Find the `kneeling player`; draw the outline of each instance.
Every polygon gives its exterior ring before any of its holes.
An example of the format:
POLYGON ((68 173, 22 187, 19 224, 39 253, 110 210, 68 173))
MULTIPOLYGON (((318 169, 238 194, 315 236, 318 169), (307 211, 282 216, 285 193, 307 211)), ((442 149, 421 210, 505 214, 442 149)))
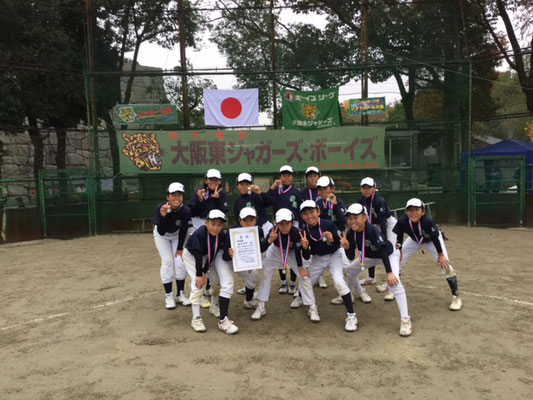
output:
POLYGON ((425 205, 420 199, 412 198, 406 203, 406 214, 399 219, 393 230, 397 237, 397 242, 396 247, 401 250, 400 272, 405 264, 414 253, 420 249, 423 254, 425 249, 432 255, 437 264, 445 275, 452 294, 452 301, 449 307, 450 310, 457 311, 462 308, 462 301, 459 296, 457 279, 455 271, 450 263, 442 234, 433 220, 425 215, 425 205), (404 233, 409 236, 402 245, 404 233))
POLYGON ((230 265, 222 260, 222 254, 219 250, 224 242, 226 233, 223 231, 227 217, 222 211, 214 209, 209 212, 204 226, 197 229, 190 237, 183 253, 183 258, 187 271, 191 278, 191 289, 190 300, 192 304, 192 311, 193 317, 191 323, 193 330, 197 332, 205 332, 206 328, 200 313, 200 306, 202 298, 202 290, 209 278, 213 285, 209 312, 219 319, 218 325, 219 329, 228 334, 234 334, 239 330, 227 316, 234 285, 233 271, 230 265), (214 292, 220 282, 220 295, 218 299, 214 292))
MULTIPOLYGON (((343 272, 343 265, 339 239, 340 232, 332 221, 324 220, 320 219, 320 212, 316 203, 311 200, 305 200, 300 207, 301 216, 305 223, 301 235, 301 243, 303 250, 303 255, 306 260, 310 258, 309 269, 302 274, 303 276, 308 275, 312 285, 316 284, 320 276, 327 268, 330 272, 332 276, 335 288, 342 299, 347 311, 347 316, 345 320, 345 330, 354 332, 357 328, 357 318, 355 314, 351 297, 350 290, 344 279, 343 272)), ((319 321, 318 311, 316 307, 309 310, 317 315, 310 314, 312 320, 319 321)))
MULTIPOLYGON (((257 214, 255 209, 251 207, 245 207, 240 210, 238 217, 239 224, 229 229, 224 246, 223 261, 230 262, 233 256, 233 249, 231 248, 230 231, 233 228, 248 227, 252 227, 257 225, 257 214)), ((258 270, 251 270, 249 271, 241 271, 236 273, 245 281, 245 295, 246 297, 243 304, 244 308, 253 309, 257 308, 258 304, 257 300, 253 298, 254 293, 259 277, 258 270)), ((261 252, 264 253, 270 244, 265 237, 262 228, 258 226, 259 239, 261 252)))
POLYGON ((298 280, 303 299, 303 303, 310 306, 309 314, 313 322, 314 320, 316 306, 314 306, 315 300, 308 279, 304 281, 301 276, 308 273, 302 266, 300 235, 298 229, 293 226, 294 215, 289 209, 281 208, 276 212, 275 217, 276 225, 269 233, 268 243, 272 245, 267 249, 263 263, 263 275, 261 279, 257 297, 259 302, 258 306, 251 317, 254 320, 260 320, 266 313, 266 303, 269 299, 273 272, 280 267, 284 268, 288 265, 295 274, 298 280))
POLYGON ((409 336, 412 332, 412 328, 408 310, 405 290, 399 278, 399 252, 395 251, 391 243, 383 237, 383 235, 376 227, 369 223, 365 208, 361 204, 357 203, 351 205, 347 211, 347 221, 350 228, 346 234, 339 234, 341 246, 345 249, 347 258, 351 260, 355 259, 352 263, 345 267, 349 288, 353 290, 359 274, 363 266, 370 267, 383 264, 387 273, 386 278, 387 283, 391 290, 395 295, 396 300, 401 316, 401 324, 399 332, 401 336, 409 336))

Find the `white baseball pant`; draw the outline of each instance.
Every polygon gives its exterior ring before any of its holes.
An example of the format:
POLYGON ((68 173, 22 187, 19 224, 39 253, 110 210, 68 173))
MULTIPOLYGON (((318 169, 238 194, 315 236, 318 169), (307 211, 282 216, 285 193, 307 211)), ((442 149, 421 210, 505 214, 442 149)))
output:
MULTIPOLYGON (((259 301, 266 302, 269 300, 273 272, 280 268, 281 262, 280 248, 274 245, 270 245, 265 253, 265 258, 263 261, 263 274, 259 286, 257 298, 259 301)), ((294 271, 297 277, 302 299, 304 305, 311 305, 315 304, 315 297, 309 279, 302 279, 297 266, 296 259, 293 251, 289 251, 289 255, 288 264, 292 271, 294 271)))
POLYGON ((312 255, 310 260, 309 269, 311 284, 314 285, 318 282, 319 277, 322 275, 326 268, 329 270, 334 282, 334 286, 340 296, 343 296, 351 292, 343 276, 343 266, 342 255, 343 249, 339 248, 334 253, 320 256, 318 255, 312 255))
MULTIPOLYGON (((429 252, 433 257, 436 262, 438 258, 438 253, 434 245, 431 241, 427 242, 423 242, 419 247, 418 243, 409 237, 408 237, 403 244, 402 247, 400 263, 400 272, 402 271, 404 266, 412 255, 421 248, 429 252)), ((441 233, 439 231, 439 236, 438 238, 441 245, 442 251, 446 258, 449 260, 447 250, 441 233)), ((456 275, 454 268, 450 265, 448 269, 442 271, 446 276, 448 278, 457 276, 456 275)))
POLYGON ((153 234, 155 244, 161 258, 160 276, 163 284, 170 283, 174 280, 185 280, 187 273, 185 266, 181 257, 175 257, 175 253, 178 245, 178 232, 171 234, 166 234, 162 236, 157 232, 157 228, 155 226, 153 234))
MULTIPOLYGON (((208 270, 207 274, 212 286, 212 296, 216 297, 219 295, 229 299, 232 297, 234 285, 233 270, 231 264, 222 259, 222 251, 219 251, 208 270)), ((191 291, 189 299, 193 305, 200 305, 203 294, 202 289, 196 287, 196 269, 194 257, 186 248, 183 253, 183 259, 187 272, 191 279, 191 291)), ((207 256, 203 256, 202 264, 204 266, 207 256)))

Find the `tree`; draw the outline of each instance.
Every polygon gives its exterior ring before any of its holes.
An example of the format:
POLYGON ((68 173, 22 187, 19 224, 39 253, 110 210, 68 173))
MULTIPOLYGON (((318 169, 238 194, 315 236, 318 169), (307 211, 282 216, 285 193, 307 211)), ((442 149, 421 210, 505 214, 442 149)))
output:
POLYGON ((533 114, 533 57, 526 58, 526 54, 531 54, 531 49, 533 46, 533 30, 531 25, 533 10, 533 1, 529 0, 511 0, 507 1, 499 0, 487 0, 482 2, 484 7, 481 20, 490 33, 494 42, 511 68, 517 73, 518 80, 522 88, 522 91, 526 99, 526 106, 529 112, 533 114), (518 32, 519 28, 514 26, 510 16, 510 12, 514 12, 519 15, 518 20, 522 25, 522 31, 529 46, 530 51, 524 51, 520 42, 518 32), (496 30, 497 18, 501 18, 505 26, 505 36, 496 30))

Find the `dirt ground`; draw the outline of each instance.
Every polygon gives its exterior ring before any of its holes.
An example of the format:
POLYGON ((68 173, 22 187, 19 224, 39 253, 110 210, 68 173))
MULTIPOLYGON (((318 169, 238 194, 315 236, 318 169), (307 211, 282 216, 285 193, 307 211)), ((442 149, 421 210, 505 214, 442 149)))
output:
POLYGON ((259 321, 250 321, 251 311, 242 308, 243 296, 234 295, 229 314, 241 330, 236 336, 226 336, 216 328, 216 319, 202 310, 209 331, 201 335, 190 329, 191 309, 180 306, 172 311, 165 310, 163 292, 159 276, 159 258, 150 234, 110 235, 64 241, 48 240, 0 246, 0 399, 7 399, 304 399, 346 399, 358 397, 384 399, 531 399, 533 391, 533 291, 532 256, 533 230, 503 230, 450 226, 443 229, 450 238, 447 244, 451 259, 457 271, 464 307, 459 313, 447 310, 451 297, 446 281, 428 254, 419 254, 409 262, 402 277, 407 293, 414 331, 410 338, 398 336, 399 316, 396 304, 383 301, 383 296, 370 287, 371 304, 356 303, 360 329, 353 333, 344 332, 344 307, 328 304, 335 295, 330 276, 325 274, 330 287, 315 290, 322 322, 314 324, 309 321, 305 309, 290 310, 291 296, 277 294, 277 276, 265 318, 259 321))

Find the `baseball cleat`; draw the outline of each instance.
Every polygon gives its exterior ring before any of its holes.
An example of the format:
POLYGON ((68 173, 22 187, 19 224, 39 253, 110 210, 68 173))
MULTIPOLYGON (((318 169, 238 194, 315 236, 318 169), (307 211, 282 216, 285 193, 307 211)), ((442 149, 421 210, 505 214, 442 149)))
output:
POLYGON ((316 305, 314 306, 310 306, 308 311, 308 315, 311 321, 316 323, 320 322, 320 317, 318 313, 318 309, 317 309, 316 305))
POLYGON ((203 296, 200 304, 201 308, 209 308, 211 304, 211 303, 208 297, 203 296))
MULTIPOLYGON (((332 304, 336 305, 340 305, 344 304, 344 302, 341 296, 338 296, 334 298, 329 302, 332 304)), ((354 302, 354 297, 352 293, 352 302, 354 302)))
POLYGON ((185 294, 183 291, 181 291, 179 296, 176 297, 176 302, 181 304, 184 306, 190 306, 191 304, 190 300, 189 299, 185 294))
POLYGON ((215 317, 218 318, 220 317, 220 310, 218 304, 211 304, 209 308, 209 313, 215 317))
POLYGON ((328 286, 325 280, 322 275, 321 275, 318 280, 318 284, 320 288, 327 288, 328 286))
POLYGON ((345 320, 345 330, 350 332, 355 331, 357 330, 358 324, 357 316, 355 314, 352 316, 348 315, 345 320))
POLYGON ((288 287, 286 283, 282 283, 280 286, 279 290, 277 291, 281 294, 286 294, 288 291, 288 287))
POLYGON ((227 316, 224 319, 219 321, 218 324, 219 329, 225 333, 229 335, 237 333, 239 329, 238 328, 233 322, 232 320, 229 320, 227 316))
POLYGON ((363 287, 363 291, 358 293, 359 297, 363 303, 371 303, 372 299, 368 294, 364 288, 363 287))
POLYGON ((296 285, 292 283, 289 286, 288 293, 290 294, 294 294, 296 291, 296 285))
POLYGON ((359 281, 362 286, 370 285, 372 284, 376 284, 376 278, 366 277, 368 278, 363 279, 359 281))
POLYGON ((206 327, 205 324, 204 324, 201 316, 197 316, 191 320, 191 325, 192 329, 196 332, 204 332, 206 331, 206 327))
POLYGON ((244 308, 249 309, 256 309, 258 306, 258 301, 255 299, 249 300, 251 301, 244 300, 243 305, 244 308))
POLYGON ((251 316, 251 319, 254 320, 258 320, 262 318, 266 313, 266 307, 262 304, 260 303, 251 316))
POLYGON ((296 296, 292 302, 291 301, 290 308, 294 309, 299 308, 303 305, 303 303, 302 299, 299 295, 297 298, 296 296))
POLYGON ((458 296, 453 296, 452 302, 449 307, 449 309, 453 311, 457 311, 461 310, 462 306, 462 301, 460 297, 458 296))
POLYGON ((244 287, 242 288, 237 290, 236 293, 240 295, 245 295, 246 293, 246 288, 244 287))
POLYGON ((387 284, 385 283, 381 283, 383 284, 377 284, 376 287, 376 292, 382 293, 386 291, 387 289, 387 284))
POLYGON ((384 298, 385 301, 393 301, 395 298, 395 296, 393 292, 389 289, 385 295, 384 298))
POLYGON ((410 320, 404 321, 402 319, 399 332, 400 336, 407 337, 405 336, 410 336, 412 333, 412 325, 410 320))
POLYGON ((169 310, 177 308, 176 307, 176 303, 173 297, 171 296, 165 296, 165 308, 169 310))

